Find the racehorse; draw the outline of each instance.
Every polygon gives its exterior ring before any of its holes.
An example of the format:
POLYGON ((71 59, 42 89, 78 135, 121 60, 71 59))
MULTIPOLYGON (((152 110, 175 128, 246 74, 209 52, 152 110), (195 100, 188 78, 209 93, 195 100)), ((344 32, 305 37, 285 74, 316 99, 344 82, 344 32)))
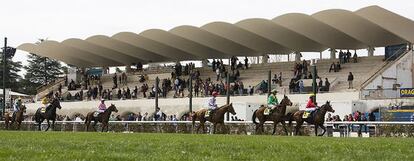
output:
POLYGON ((256 134, 259 130, 261 126, 261 131, 263 134, 264 130, 264 123, 267 121, 273 121, 274 127, 272 134, 273 136, 276 132, 276 127, 278 123, 281 123, 283 127, 286 134, 288 136, 288 132, 286 128, 285 121, 290 120, 286 118, 292 114, 285 115, 287 106, 292 106, 292 103, 289 98, 285 95, 284 96, 284 97, 280 103, 280 104, 276 106, 276 107, 270 115, 264 115, 264 112, 267 107, 263 106, 253 112, 252 120, 255 125, 256 123, 256 134), (259 119, 259 123, 255 122, 257 117, 259 119))
POLYGON ((45 131, 49 131, 48 130, 50 127, 50 122, 48 121, 52 120, 52 129, 54 129, 54 125, 56 120, 56 108, 60 109, 62 108, 60 104, 60 102, 58 98, 54 98, 48 107, 46 107, 46 109, 44 113, 42 112, 42 108, 38 108, 35 114, 35 120, 38 124, 38 130, 41 131, 41 124, 46 118, 48 125, 45 131))
POLYGON ((201 127, 203 131, 205 134, 205 122, 208 121, 212 123, 213 123, 213 135, 216 131, 216 128, 219 123, 223 129, 224 123, 224 115, 226 112, 230 112, 232 115, 236 115, 236 113, 233 107, 231 102, 231 104, 225 105, 222 106, 215 110, 215 112, 210 116, 206 118, 205 115, 205 114, 207 111, 207 109, 200 109, 200 110, 193 113, 192 116, 192 126, 194 130, 195 125, 195 121, 200 121, 200 124, 196 130, 196 133, 199 133, 198 132, 201 127))
POLYGON ((327 100, 326 104, 322 105, 320 108, 313 112, 307 117, 309 118, 303 118, 303 113, 306 111, 302 110, 298 111, 294 113, 293 118, 296 122, 296 128, 295 126, 296 131, 295 135, 297 135, 301 133, 300 130, 301 127, 304 121, 305 121, 310 124, 313 124, 315 128, 315 136, 322 136, 325 134, 326 130, 326 129, 323 125, 325 120, 325 116, 326 112, 335 112, 330 104, 329 100, 328 102, 327 100), (318 131, 318 127, 320 127, 323 129, 323 133, 319 135, 318 134, 317 129, 318 131))
POLYGON ((5 119, 5 128, 8 129, 15 121, 17 124, 17 130, 19 130, 22 122, 24 119, 24 115, 23 115, 26 111, 26 107, 27 106, 23 105, 19 108, 21 109, 17 112, 16 112, 14 117, 9 115, 11 114, 9 113, 5 113, 4 117, 5 119))
POLYGON ((94 121, 93 128, 96 132, 96 128, 95 127, 98 122, 101 122, 102 124, 102 128, 101 132, 103 132, 106 127, 106 131, 108 131, 108 125, 110 116, 112 112, 118 112, 117 108, 116 107, 114 104, 111 104, 103 113, 99 113, 96 118, 94 115, 94 113, 97 111, 89 112, 86 116, 85 121, 86 127, 86 131, 88 131, 91 122, 94 121))

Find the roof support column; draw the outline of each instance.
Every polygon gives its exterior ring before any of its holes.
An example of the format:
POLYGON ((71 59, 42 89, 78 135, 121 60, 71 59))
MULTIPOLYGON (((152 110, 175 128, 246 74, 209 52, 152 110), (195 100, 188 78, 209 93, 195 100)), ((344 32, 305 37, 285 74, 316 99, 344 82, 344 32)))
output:
POLYGON ((322 50, 320 53, 320 60, 322 60, 322 50))
POLYGON ((268 56, 269 55, 265 54, 262 56, 262 64, 267 64, 268 62, 268 56))
POLYGON ((295 52, 295 61, 300 61, 300 60, 302 56, 303 55, 299 52, 295 52))
POLYGON ((374 56, 374 54, 375 48, 371 47, 369 47, 368 50, 368 57, 370 57, 374 56))
POLYGON ((336 59, 336 50, 331 48, 329 51, 330 51, 330 59, 336 59))
POLYGON ((288 53, 287 58, 288 56, 287 61, 290 62, 290 54, 289 55, 288 53))

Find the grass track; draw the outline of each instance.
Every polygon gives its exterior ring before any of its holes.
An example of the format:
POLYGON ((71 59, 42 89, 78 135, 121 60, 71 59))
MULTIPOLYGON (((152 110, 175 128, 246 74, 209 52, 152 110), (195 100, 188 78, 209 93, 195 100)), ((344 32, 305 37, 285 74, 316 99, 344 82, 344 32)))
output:
POLYGON ((117 133, 96 133, 46 132, 12 132, 0 131, 0 160, 92 160, 97 160, 101 161, 106 160, 348 160, 414 160, 414 139, 410 138, 338 138, 316 137, 294 137, 272 136, 204 135, 176 134, 135 133, 131 134, 117 133))

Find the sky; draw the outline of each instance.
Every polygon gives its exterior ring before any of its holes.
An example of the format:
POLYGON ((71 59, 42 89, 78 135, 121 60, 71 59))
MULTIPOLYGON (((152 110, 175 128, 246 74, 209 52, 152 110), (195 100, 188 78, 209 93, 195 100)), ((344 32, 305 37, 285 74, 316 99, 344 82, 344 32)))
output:
MULTIPOLYGON (((295 12, 308 14, 312 14, 325 9, 344 9, 354 11, 367 6, 373 5, 377 5, 408 18, 414 20, 414 3, 408 0, 383 0, 379 1, 367 0, 146 0, 148 1, 140 0, 1 0, 0 7, 0 43, 3 47, 3 38, 8 37, 8 45, 15 47, 23 43, 35 43, 39 38, 60 41, 70 38, 79 38, 84 39, 90 36, 101 34, 111 36, 119 32, 126 31, 138 33, 148 29, 156 28, 161 29, 168 30, 176 26, 183 25, 201 26, 212 21, 221 21, 233 23, 248 18, 265 18, 270 19, 283 14, 295 12)), ((27 53, 22 51, 18 51, 14 59, 20 61, 26 65, 27 53)))

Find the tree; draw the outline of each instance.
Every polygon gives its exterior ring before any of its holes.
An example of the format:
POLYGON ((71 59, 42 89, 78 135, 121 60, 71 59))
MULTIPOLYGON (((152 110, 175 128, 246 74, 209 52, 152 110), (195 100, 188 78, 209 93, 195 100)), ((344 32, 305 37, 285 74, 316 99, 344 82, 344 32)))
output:
POLYGON ((25 79, 37 85, 37 86, 49 84, 49 83, 54 81, 55 80, 61 75, 63 74, 62 67, 61 63, 59 61, 45 57, 44 57, 30 53, 28 56, 28 65, 23 68, 25 68, 27 72, 25 75, 25 79))
MULTIPOLYGON (((42 85, 46 85, 56 80, 59 76, 63 74, 64 69, 59 61, 45 57, 30 53, 28 56, 28 65, 24 67, 26 70, 25 79, 29 82, 26 82, 26 84, 31 82, 35 86, 37 87, 42 85)), ((39 41, 35 43, 38 44, 46 40, 47 39, 39 39, 39 41)))
MULTIPOLYGON (((21 80, 22 79, 20 75, 17 73, 21 71, 22 66, 21 62, 17 61, 16 62, 12 60, 12 59, 14 55, 7 55, 6 58, 6 76, 5 82, 6 88, 10 88, 16 92, 19 87, 19 80, 21 80)), ((1 75, 0 76, 0 81, 4 80, 3 79, 3 53, 1 53, 0 71, 1 75)), ((4 88, 2 83, 0 83, 0 88, 2 89, 4 88)))

